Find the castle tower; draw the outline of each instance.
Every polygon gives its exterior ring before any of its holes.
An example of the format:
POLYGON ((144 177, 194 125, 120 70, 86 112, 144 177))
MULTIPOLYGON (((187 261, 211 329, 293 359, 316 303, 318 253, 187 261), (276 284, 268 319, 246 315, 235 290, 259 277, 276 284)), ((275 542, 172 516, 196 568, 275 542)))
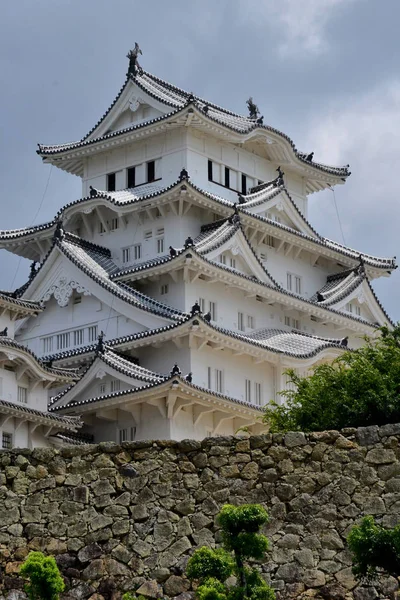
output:
POLYGON ((143 70, 137 63, 138 47, 130 53, 127 79, 109 109, 80 141, 53 146, 39 145, 38 153, 45 162, 82 178, 82 198, 69 201, 49 223, 24 229, 0 232, 0 247, 41 264, 19 295, 22 300, 44 303, 45 309, 35 318, 24 318, 16 333, 18 341, 58 367, 82 367, 81 379, 50 398, 51 414, 80 416, 95 441, 153 438, 180 439, 232 433, 245 425, 252 433, 261 431, 262 406, 286 386, 285 370, 291 367, 304 374, 315 364, 337 357, 346 347, 362 344, 361 337, 391 322, 369 284, 372 279, 389 274, 396 267, 394 259, 367 255, 322 237, 308 221, 308 195, 345 182, 350 174, 347 167, 334 167, 315 162, 313 154, 301 153, 287 135, 264 123, 250 98, 248 116, 240 116, 176 87, 143 70))

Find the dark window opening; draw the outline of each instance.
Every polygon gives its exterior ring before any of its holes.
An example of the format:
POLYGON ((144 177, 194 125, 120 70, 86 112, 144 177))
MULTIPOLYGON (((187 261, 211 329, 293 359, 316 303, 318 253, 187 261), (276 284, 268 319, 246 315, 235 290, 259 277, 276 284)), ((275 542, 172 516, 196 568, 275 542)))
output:
POLYGON ((107 175, 107 191, 115 191, 116 189, 116 175, 115 173, 111 173, 107 175))
POLYGON ((147 163, 147 182, 153 182, 155 179, 155 161, 151 161, 147 163))
POLYGON ((213 164, 211 160, 208 160, 208 179, 209 181, 213 181, 213 164))
POLYGON ((247 193, 247 179, 246 175, 242 174, 241 177, 241 190, 242 194, 246 195, 247 193))
POLYGON ((128 188, 132 188, 135 187, 135 167, 132 167, 127 169, 127 186, 128 188))
POLYGON ((225 167, 225 179, 224 177, 225 184, 224 182, 225 187, 229 188, 230 186, 230 172, 228 167, 225 167))

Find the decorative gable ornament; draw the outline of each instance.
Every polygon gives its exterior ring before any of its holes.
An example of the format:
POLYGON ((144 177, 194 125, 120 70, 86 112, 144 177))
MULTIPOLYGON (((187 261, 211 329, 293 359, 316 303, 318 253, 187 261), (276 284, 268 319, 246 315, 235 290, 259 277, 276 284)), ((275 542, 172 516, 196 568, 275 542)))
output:
POLYGON ((89 290, 77 282, 75 281, 68 281, 67 277, 63 276, 59 278, 57 283, 52 285, 47 291, 41 299, 41 301, 47 302, 53 294, 57 302, 60 307, 67 307, 69 300, 72 295, 74 290, 78 291, 77 292, 86 296, 90 296, 91 294, 89 290))
POLYGON ((140 106, 143 102, 141 98, 134 96, 132 96, 128 104, 129 110, 133 113, 137 111, 140 106))
POLYGON ((96 378, 101 379, 103 379, 106 375, 106 371, 103 369, 99 369, 96 374, 96 378))

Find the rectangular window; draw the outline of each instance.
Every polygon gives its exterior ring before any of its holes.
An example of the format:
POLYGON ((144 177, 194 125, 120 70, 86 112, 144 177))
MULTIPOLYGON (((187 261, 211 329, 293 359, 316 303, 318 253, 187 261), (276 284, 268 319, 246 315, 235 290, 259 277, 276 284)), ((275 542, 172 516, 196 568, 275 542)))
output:
POLYGON ((136 183, 136 180, 135 167, 132 167, 127 169, 127 186, 128 188, 132 188, 135 187, 136 183))
POLYGON ((53 350, 53 337, 51 336, 49 336, 42 339, 43 347, 43 353, 48 354, 46 353, 51 353, 53 350))
POLYGON ((359 306, 357 305, 354 306, 355 310, 355 314, 359 316, 361 315, 361 310, 359 306))
POLYGON ((106 229, 104 227, 102 222, 100 220, 99 227, 99 233, 105 233, 106 231, 106 229))
POLYGON ((220 258, 220 262, 225 265, 226 265, 226 256, 225 254, 221 254, 220 258))
POLYGON ((291 321, 290 317, 286 316, 285 317, 285 325, 290 326, 291 326, 291 321))
POLYGON ((157 252, 158 254, 162 254, 164 251, 164 238, 158 238, 157 241, 157 252))
POLYGON ((223 391, 223 371, 218 369, 215 369, 215 391, 222 393, 223 391))
POLYGON ((135 244, 133 247, 133 256, 135 261, 140 260, 142 255, 141 248, 141 244, 135 244))
POLYGON ((267 254, 265 253, 260 253, 260 259, 262 262, 266 262, 267 260, 267 254))
POLYGON ((265 238, 264 243, 268 246, 273 248, 274 246, 274 237, 270 235, 267 235, 265 238))
POLYGON ((131 248, 129 247, 127 248, 123 248, 122 251, 122 262, 125 263, 129 263, 131 260, 131 248))
POLYGON ((241 193, 244 195, 248 194, 247 193, 247 179, 246 175, 242 174, 241 177, 241 193))
POLYGON ((20 386, 18 386, 17 395, 18 402, 25 404, 27 404, 27 398, 28 394, 27 392, 27 388, 20 386))
POLYGON ((119 443, 121 443, 127 441, 128 441, 128 429, 126 428, 119 430, 119 443))
POLYGON ((161 285, 161 295, 165 295, 168 294, 168 290, 169 288, 168 284, 165 284, 161 285))
POLYGON ((261 406, 262 402, 262 388, 261 383, 255 382, 254 385, 254 396, 255 404, 261 406))
POLYGON ((294 276, 295 284, 295 291, 297 294, 301 294, 301 277, 297 276, 294 276))
POLYGON ((290 292, 292 289, 292 275, 291 273, 287 273, 287 288, 290 292))
POLYGON ((155 179, 155 161, 153 160, 154 161, 149 161, 147 164, 147 182, 153 182, 155 179))
POLYGON ((251 392, 252 388, 252 384, 251 380, 247 379, 245 381, 245 398, 246 402, 251 403, 252 399, 252 395, 251 392))
POLYGON ((99 395, 104 395, 106 393, 107 385, 106 383, 101 383, 99 386, 99 395))
POLYGON ((245 331, 244 319, 244 315, 242 312, 238 312, 238 329, 241 331, 245 331))
POLYGON ((212 321, 216 321, 216 302, 210 301, 209 302, 209 311, 211 314, 211 319, 212 321))
POLYGON ((116 173, 109 173, 107 176, 107 191, 115 191, 116 189, 116 173))
POLYGON ((88 339, 89 343, 93 343, 97 341, 98 333, 98 329, 97 325, 92 326, 88 327, 88 339))
POLYGON ((109 224, 111 232, 112 231, 117 230, 119 227, 119 221, 117 217, 111 219, 109 224))
POLYGON ((253 316, 251 315, 247 315, 247 327, 251 329, 254 329, 255 327, 255 321, 253 316))
POLYGON ((13 437, 11 433, 3 432, 2 435, 2 449, 6 449, 7 450, 12 448, 13 446, 13 437))
POLYGON ((66 333, 59 334, 56 336, 57 342, 57 350, 62 350, 68 348, 70 345, 70 333, 68 332, 66 333))
POLYGON ((224 172, 224 183, 225 187, 229 188, 230 186, 230 171, 228 167, 225 167, 224 172))
POLYGON ((73 331, 74 341, 74 346, 78 346, 83 345, 84 341, 84 329, 80 329, 73 331))
POLYGON ((293 318, 292 323, 293 328, 299 330, 300 328, 300 321, 298 319, 294 319, 293 318))
POLYGON ((212 182, 213 180, 213 164, 211 160, 208 160, 208 180, 212 182))
POLYGON ((201 312, 204 313, 205 311, 205 299, 203 298, 199 298, 199 303, 201 312))
POLYGON ((83 298, 79 295, 75 295, 73 300, 73 304, 76 305, 81 303, 82 299, 83 298))
POLYGON ((144 239, 147 240, 151 239, 153 234, 151 230, 147 230, 149 231, 144 232, 144 239))
POLYGON ((211 367, 208 367, 208 389, 211 389, 212 387, 212 371, 211 367))
POLYGON ((111 393, 115 392, 120 391, 120 380, 114 379, 112 380, 111 381, 111 393))
POLYGON ((230 267, 234 269, 236 268, 236 259, 234 258, 230 258, 230 267))

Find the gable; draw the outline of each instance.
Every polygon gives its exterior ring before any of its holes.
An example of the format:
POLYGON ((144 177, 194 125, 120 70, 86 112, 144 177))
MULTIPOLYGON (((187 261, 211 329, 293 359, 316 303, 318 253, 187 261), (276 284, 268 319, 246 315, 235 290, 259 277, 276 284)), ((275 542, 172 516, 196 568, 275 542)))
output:
POLYGON ((344 298, 340 302, 331 304, 332 307, 352 315, 353 316, 358 316, 366 320, 379 325, 389 324, 390 320, 379 304, 367 280, 364 278, 361 283, 344 298))
POLYGON ((144 90, 139 87, 132 79, 128 79, 110 109, 85 139, 89 140, 106 135, 108 133, 121 130, 134 125, 151 120, 171 112, 171 108, 154 98, 144 90))
POLYGON ((279 192, 276 188, 272 187, 265 190, 246 196, 245 201, 241 206, 249 212, 279 223, 296 231, 318 239, 317 234, 299 210, 284 187, 283 186, 279 192))
POLYGON ((251 277, 255 277, 258 280, 265 283, 274 284, 273 280, 267 272, 256 256, 243 232, 241 228, 237 228, 235 232, 227 239, 215 247, 211 248, 200 253, 208 260, 217 263, 222 266, 236 270, 251 277))

